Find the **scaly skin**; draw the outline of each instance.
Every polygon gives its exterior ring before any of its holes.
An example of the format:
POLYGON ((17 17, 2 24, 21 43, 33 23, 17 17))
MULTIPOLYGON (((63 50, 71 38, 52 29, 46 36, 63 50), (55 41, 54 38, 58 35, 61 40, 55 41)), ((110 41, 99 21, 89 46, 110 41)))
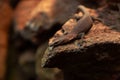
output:
POLYGON ((78 22, 70 33, 66 34, 67 35, 62 36, 56 40, 52 43, 51 42, 50 46, 56 46, 67 43, 79 37, 80 37, 80 33, 84 33, 88 32, 91 27, 92 27, 93 21, 89 14, 86 10, 84 6, 79 6, 79 8, 82 12, 84 14, 82 18, 79 20, 78 21, 78 22))

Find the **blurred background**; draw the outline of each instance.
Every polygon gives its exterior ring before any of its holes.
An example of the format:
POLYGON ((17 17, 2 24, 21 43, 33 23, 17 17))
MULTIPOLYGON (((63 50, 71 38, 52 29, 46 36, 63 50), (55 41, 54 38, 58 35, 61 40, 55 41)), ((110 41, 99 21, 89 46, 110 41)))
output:
MULTIPOLYGON (((26 24, 30 17, 30 11, 31 13, 36 6, 36 5, 40 3, 41 0, 0 0, 0 80, 54 80, 59 77, 59 79, 63 76, 58 74, 62 74, 60 70, 56 69, 43 69, 39 64, 41 59, 43 54, 45 49, 39 49, 44 51, 43 52, 38 50, 40 44, 43 42, 42 40, 38 41, 39 39, 35 37, 33 38, 26 39, 25 37, 29 36, 28 35, 24 37, 22 36, 21 35, 21 34, 23 30, 26 26, 26 24), (39 59, 37 62, 36 58, 36 54, 38 53, 39 57, 37 58, 39 59), (40 53, 42 54, 39 55, 39 52, 40 53)), ((30 33, 29 35, 31 35, 30 33)))
POLYGON ((94 4, 94 8, 98 7, 99 6, 105 5, 107 1, 112 9, 116 9, 116 2, 119 2, 118 0, 70 0, 22 0, 0 0, 0 80, 63 80, 63 72, 56 68, 49 69, 45 69, 41 67, 41 59, 48 45, 48 40, 65 22, 66 19, 67 21, 67 15, 71 12, 76 5, 80 4, 80 2, 85 1, 84 4, 90 3, 92 4, 91 8, 94 4), (42 10, 48 12, 49 17, 43 12, 39 12, 42 10), (50 20, 54 20, 53 19, 57 21, 57 19, 59 23, 54 23, 50 20), (53 27, 47 25, 58 26, 53 28, 53 27), (64 9, 68 10, 68 12, 64 12, 64 9), (55 4, 57 1, 57 4, 53 6, 54 2, 55 4), (73 6, 70 11, 69 7, 70 7, 73 6), (115 2, 115 4, 112 4, 112 2, 115 2), (61 9, 61 5, 63 6, 61 9), (61 16, 58 15, 62 15, 62 19, 61 16), (55 7, 58 6, 57 8, 55 7))

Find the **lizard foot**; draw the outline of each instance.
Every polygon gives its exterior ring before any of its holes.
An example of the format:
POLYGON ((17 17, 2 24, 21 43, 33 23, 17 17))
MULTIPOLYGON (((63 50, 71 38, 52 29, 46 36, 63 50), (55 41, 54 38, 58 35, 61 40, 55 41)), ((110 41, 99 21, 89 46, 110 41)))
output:
POLYGON ((52 42, 50 45, 51 46, 56 46, 64 44, 69 42, 77 38, 77 34, 73 34, 71 33, 60 37, 52 42))
POLYGON ((98 21, 97 22, 105 23, 104 22, 102 19, 91 16, 91 17, 94 22, 98 21))

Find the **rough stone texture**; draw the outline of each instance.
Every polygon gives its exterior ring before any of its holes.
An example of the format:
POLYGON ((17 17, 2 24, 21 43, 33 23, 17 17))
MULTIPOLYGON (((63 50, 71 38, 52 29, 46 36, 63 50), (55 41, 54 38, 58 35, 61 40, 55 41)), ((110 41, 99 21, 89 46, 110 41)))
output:
MULTIPOLYGON (((93 16, 96 17, 100 18, 103 22, 95 21, 93 26, 90 30, 82 39, 74 40, 72 42, 62 45, 60 45, 56 47, 48 47, 45 54, 43 58, 43 66, 46 67, 57 67, 61 69, 64 73, 64 79, 67 80, 81 80, 79 79, 88 80, 118 80, 119 78, 119 65, 120 59, 119 61, 120 55, 119 57, 120 49, 120 41, 119 24, 120 19, 119 18, 119 13, 118 11, 114 11, 108 8, 108 7, 106 8, 92 9, 88 9, 93 16), (114 12, 114 16, 113 14, 114 12)), ((68 26, 63 26, 63 29, 66 31, 72 30, 73 27, 75 22, 74 20, 75 19, 71 20, 66 23, 67 25, 68 26)), ((63 35, 64 35, 60 29, 50 41, 51 42, 63 35)))

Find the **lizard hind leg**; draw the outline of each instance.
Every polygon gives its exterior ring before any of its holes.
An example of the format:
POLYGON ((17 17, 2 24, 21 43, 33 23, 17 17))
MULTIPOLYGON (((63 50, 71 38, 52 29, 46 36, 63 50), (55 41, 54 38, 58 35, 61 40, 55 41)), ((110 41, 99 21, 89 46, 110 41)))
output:
POLYGON ((105 23, 101 18, 91 16, 91 17, 93 21, 93 22, 98 23, 98 22, 105 23))

